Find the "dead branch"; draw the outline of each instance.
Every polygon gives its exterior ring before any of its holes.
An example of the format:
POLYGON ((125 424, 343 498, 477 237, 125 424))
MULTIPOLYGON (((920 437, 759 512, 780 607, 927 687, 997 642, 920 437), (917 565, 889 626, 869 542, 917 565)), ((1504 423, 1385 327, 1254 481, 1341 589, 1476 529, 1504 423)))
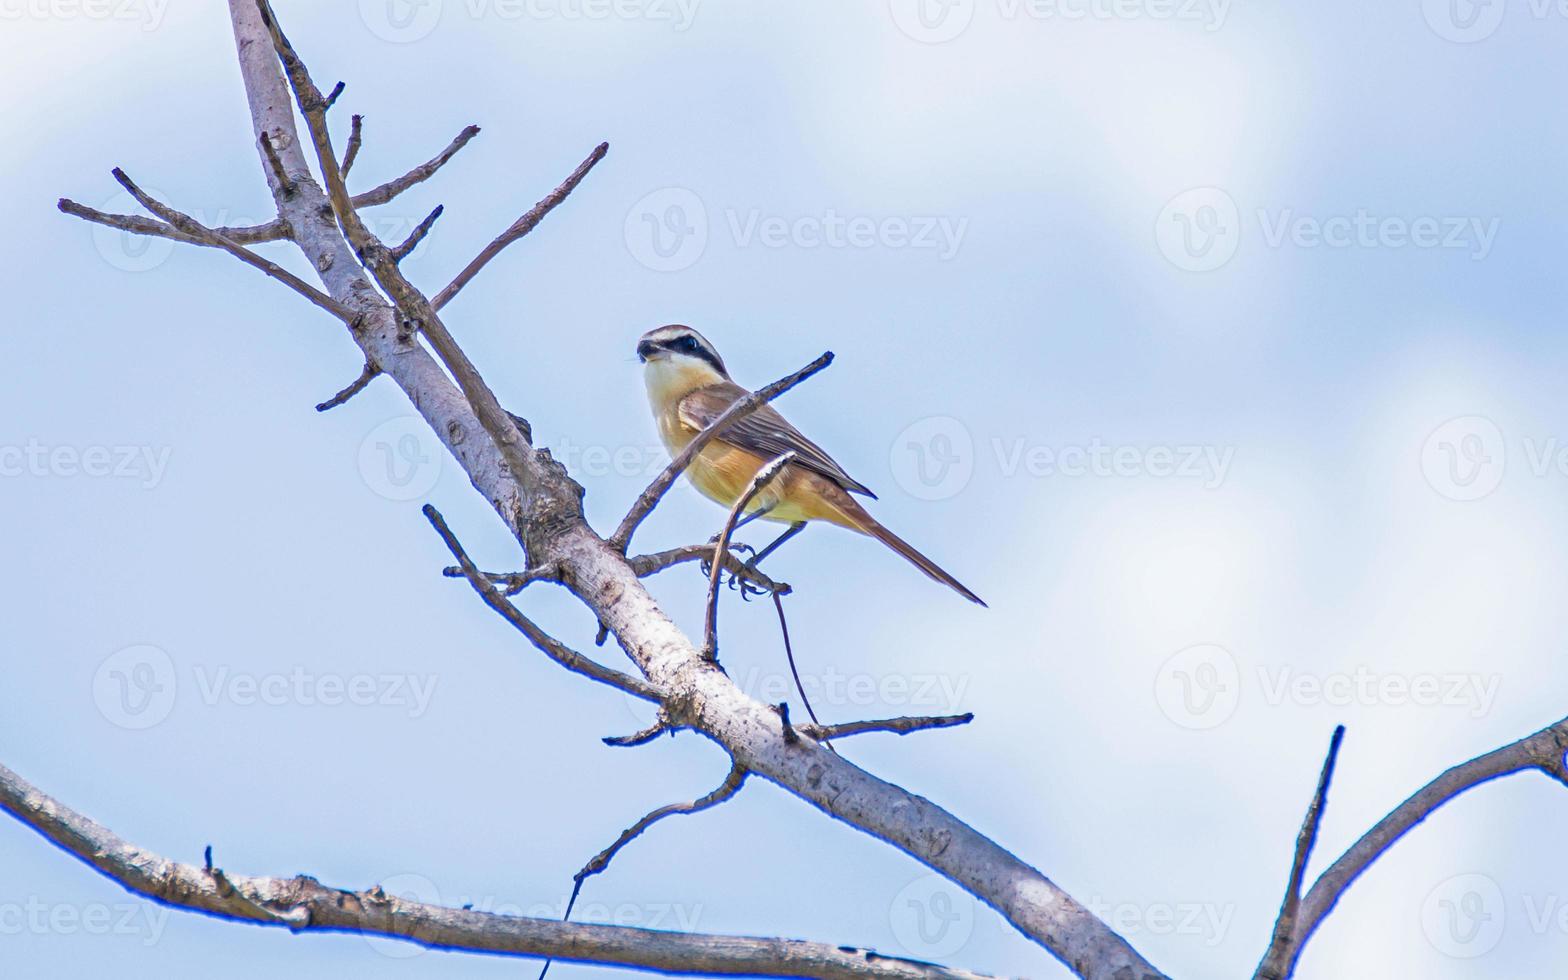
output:
MULTIPOLYGON (((1290 978, 1304 946, 1337 903, 1344 891, 1400 838, 1442 806, 1467 791, 1503 776, 1535 769, 1568 787, 1568 768, 1563 757, 1568 750, 1568 717, 1531 735, 1449 769, 1416 792, 1376 824, 1320 875, 1300 904, 1287 950, 1278 959, 1283 968, 1276 976, 1290 978)), ((1271 964, 1267 957, 1254 975, 1254 980, 1267 976, 1262 970, 1271 964)))
POLYGON ((975 718, 971 712, 958 715, 919 717, 902 717, 887 719, 861 721, 829 725, 814 724, 797 726, 798 732, 818 741, 823 741, 871 732, 884 732, 904 735, 914 732, 958 726, 970 723, 975 718))
POLYGON ((477 569, 439 512, 428 504, 423 507, 423 512, 458 562, 464 576, 488 606, 503 617, 551 659, 568 669, 643 699, 660 703, 661 695, 643 680, 602 665, 566 646, 540 628, 501 595, 485 574, 477 569))
POLYGON ((426 236, 435 222, 443 214, 444 206, 437 205, 413 230, 404 242, 393 248, 392 255, 394 261, 400 262, 408 256, 426 236))
POLYGON ((367 361, 358 377, 346 387, 327 400, 314 406, 317 412, 323 412, 343 404, 368 386, 371 381, 381 373, 380 368, 372 363, 367 361))
POLYGON ((352 932, 396 938, 432 948, 622 965, 664 972, 712 975, 829 977, 856 980, 863 978, 976 980, 980 975, 844 947, 782 939, 689 934, 615 926, 573 924, 554 920, 448 908, 405 900, 376 887, 358 892, 328 887, 311 877, 275 878, 231 874, 212 866, 209 847, 205 867, 180 863, 133 845, 45 794, 4 766, 0 766, 0 808, 68 853, 130 891, 166 905, 198 911, 221 918, 303 931, 352 932))
POLYGON ((353 325, 357 315, 332 298, 281 267, 233 241, 227 239, 188 216, 155 200, 140 188, 119 168, 114 168, 112 175, 138 202, 157 217, 186 235, 199 239, 224 250, 267 275, 283 283, 315 305, 332 314, 346 324, 353 325))
POLYGON ((760 491, 780 473, 796 456, 795 451, 788 451, 760 468, 730 510, 725 523, 714 543, 706 606, 703 654, 708 661, 716 660, 718 651, 717 624, 718 590, 723 574, 723 556, 729 554, 729 546, 737 521, 760 491))
POLYGON ((562 203, 600 160, 608 153, 608 142, 599 144, 577 168, 549 194, 538 202, 481 251, 454 279, 433 298, 431 305, 439 311, 487 264, 509 245, 525 236, 537 226, 549 212, 562 203))
POLYGON ((1269 980, 1282 980, 1287 974, 1295 923, 1299 909, 1304 872, 1318 834, 1337 756, 1345 733, 1344 725, 1339 725, 1334 731, 1315 791, 1298 836, 1281 910, 1276 922, 1270 946, 1255 976, 1269 980))
MULTIPOLYGON (((639 577, 647 577, 679 564, 696 561, 711 561, 714 551, 712 543, 682 546, 660 552, 628 558, 628 562, 639 577)), ((790 594, 792 590, 788 584, 775 581, 756 568, 748 568, 733 551, 727 551, 723 558, 725 571, 743 582, 753 585, 777 596, 790 594)))

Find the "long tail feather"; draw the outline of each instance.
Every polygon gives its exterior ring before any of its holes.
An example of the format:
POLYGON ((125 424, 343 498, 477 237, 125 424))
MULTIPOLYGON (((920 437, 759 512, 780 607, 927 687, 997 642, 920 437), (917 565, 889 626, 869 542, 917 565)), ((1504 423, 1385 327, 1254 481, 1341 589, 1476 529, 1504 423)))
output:
POLYGON ((910 562, 932 579, 946 585, 966 598, 984 607, 986 603, 945 570, 905 541, 862 511, 858 522, 864 532, 880 541, 910 562))

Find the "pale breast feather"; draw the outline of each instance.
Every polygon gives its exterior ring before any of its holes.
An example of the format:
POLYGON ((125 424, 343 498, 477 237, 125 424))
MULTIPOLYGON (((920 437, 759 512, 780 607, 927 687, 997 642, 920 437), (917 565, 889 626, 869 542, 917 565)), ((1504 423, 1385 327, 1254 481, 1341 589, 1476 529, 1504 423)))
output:
MULTIPOLYGON (((798 431, 770 406, 763 405, 748 415, 728 425, 717 438, 770 460, 790 451, 796 452, 795 464, 833 480, 845 489, 875 499, 876 495, 868 488, 848 475, 826 452, 798 431)), ((678 407, 679 420, 695 432, 700 431, 720 415, 727 407, 749 393, 730 381, 693 390, 682 398, 678 407)))

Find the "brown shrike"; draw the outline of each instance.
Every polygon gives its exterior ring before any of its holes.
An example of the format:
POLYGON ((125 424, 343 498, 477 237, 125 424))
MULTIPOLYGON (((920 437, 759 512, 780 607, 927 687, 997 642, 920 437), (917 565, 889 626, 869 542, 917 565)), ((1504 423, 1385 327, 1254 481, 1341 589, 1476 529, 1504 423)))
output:
MULTIPOLYGON (((985 603, 941 567, 877 522, 851 494, 876 498, 868 488, 848 475, 825 451, 804 436, 768 404, 729 424, 693 460, 685 475, 702 494, 728 507, 733 506, 762 467, 788 451, 796 457, 750 501, 745 520, 760 518, 790 525, 786 532, 750 560, 751 567, 812 521, 826 521, 878 539, 932 578, 984 607, 985 603)), ((696 331, 683 325, 668 325, 649 331, 638 341, 637 355, 644 364, 649 401, 663 443, 674 457, 704 428, 749 392, 732 380, 717 350, 696 331)))

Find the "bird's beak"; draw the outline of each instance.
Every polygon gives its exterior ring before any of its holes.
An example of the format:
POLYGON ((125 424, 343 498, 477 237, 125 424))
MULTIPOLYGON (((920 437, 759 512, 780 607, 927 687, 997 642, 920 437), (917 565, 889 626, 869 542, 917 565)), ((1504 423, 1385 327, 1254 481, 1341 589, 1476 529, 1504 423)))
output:
POLYGON ((653 342, 645 340, 638 343, 636 350, 639 361, 645 363, 660 350, 653 342))

